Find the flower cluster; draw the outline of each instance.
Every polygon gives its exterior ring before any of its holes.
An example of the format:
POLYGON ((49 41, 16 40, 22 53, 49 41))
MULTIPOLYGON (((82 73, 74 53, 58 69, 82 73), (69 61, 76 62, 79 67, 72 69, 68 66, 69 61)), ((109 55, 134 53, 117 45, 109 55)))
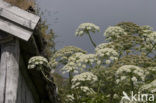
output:
POLYGON ((152 32, 151 34, 150 32, 150 36, 149 34, 147 40, 155 44, 156 44, 156 32, 152 32))
POLYGON ((102 43, 98 45, 95 49, 96 52, 101 49, 108 48, 114 48, 114 45, 113 47, 112 42, 107 42, 109 43, 102 43))
MULTIPOLYGON (((154 32, 150 30, 143 30, 143 33, 141 34, 143 37, 143 39, 145 42, 142 48, 139 48, 144 51, 147 51, 154 49, 152 50, 156 49, 156 47, 153 46, 156 45, 156 34, 155 30, 154 32)), ((152 52, 153 51, 151 51, 151 52, 152 52)))
POLYGON ((99 49, 100 48, 96 49, 96 55, 98 59, 99 57, 99 60, 104 60, 105 58, 105 63, 108 64, 112 63, 110 62, 118 59, 118 54, 114 49, 110 48, 105 48, 99 49))
POLYGON ((145 70, 144 69, 137 66, 131 65, 125 65, 123 66, 122 66, 116 71, 116 75, 118 79, 116 80, 117 84, 121 81, 128 80, 130 80, 127 78, 132 78, 130 79, 134 82, 132 83, 135 83, 139 81, 144 81, 147 74, 145 70), (131 75, 132 74, 134 75, 131 75))
POLYGON ((95 75, 91 72, 85 72, 74 76, 72 80, 73 86, 72 84, 72 88, 74 88, 78 86, 80 86, 81 82, 87 82, 88 81, 92 83, 98 80, 97 76, 95 75))
POLYGON ((148 67, 147 70, 152 72, 156 72, 156 67, 148 67))
POLYGON ((79 73, 77 72, 86 68, 88 64, 92 65, 95 61, 96 59, 96 55, 94 54, 86 54, 80 53, 76 53, 74 54, 70 57, 69 57, 68 62, 61 70, 65 73, 70 72, 79 73))
POLYGON ((82 35, 89 33, 87 32, 91 32, 95 33, 96 31, 100 31, 100 30, 99 26, 96 25, 92 23, 83 23, 81 24, 80 24, 76 31, 75 35, 78 36, 84 36, 82 35))
POLYGON ((58 63, 55 58, 51 58, 50 63, 50 64, 52 68, 57 68, 55 67, 59 64, 58 63))
POLYGON ((80 58, 81 57, 82 57, 86 54, 80 53, 77 53, 73 54, 73 55, 69 57, 68 62, 61 70, 64 72, 62 73, 67 73, 71 72, 78 73, 79 68, 78 67, 77 62, 80 58))
POLYGON ((122 22, 116 25, 119 26, 124 29, 124 31, 131 35, 134 34, 138 34, 136 33, 140 32, 140 26, 132 22, 122 22))
POLYGON ((74 76, 72 80, 72 87, 70 88, 75 89, 76 89, 80 90, 86 94, 89 95, 93 94, 96 92, 89 86, 89 87, 85 85, 91 85, 93 84, 91 83, 95 83, 98 79, 96 75, 95 75, 91 72, 85 72, 74 76))
POLYGON ((86 53, 86 51, 85 51, 80 48, 79 48, 72 46, 68 46, 64 47, 64 48, 57 51, 52 58, 50 62, 52 66, 52 67, 56 67, 58 63, 62 63, 63 65, 67 64, 69 57, 75 53, 79 52, 84 53, 86 53))
POLYGON ((141 30, 140 35, 145 37, 142 39, 145 40, 147 42, 151 42, 152 44, 152 42, 156 43, 156 32, 154 31, 153 33, 153 28, 147 25, 139 27, 141 28, 141 30))
POLYGON ((48 64, 48 60, 45 58, 41 56, 36 56, 31 58, 30 57, 28 64, 29 62, 28 66, 28 69, 33 69, 37 67, 38 66, 43 65, 47 66, 48 64))
POLYGON ((82 69, 85 69, 89 63, 89 65, 92 65, 96 60, 96 55, 94 54, 86 54, 82 56, 81 56, 79 60, 77 60, 77 66, 82 69))
POLYGON ((111 26, 109 27, 105 30, 104 35, 106 38, 106 39, 111 41, 116 39, 123 35, 127 35, 128 34, 124 31, 125 30, 118 26, 111 26))
POLYGON ((152 31, 153 29, 151 26, 147 25, 142 25, 144 26, 140 26, 141 30, 141 31, 148 30, 152 31))
POLYGON ((152 33, 153 29, 153 28, 147 25, 142 25, 144 26, 140 26, 141 30, 139 33, 140 35, 146 37, 151 33, 152 33))
POLYGON ((78 75, 75 75, 72 80, 73 83, 74 81, 74 83, 78 81, 97 81, 97 76, 95 75, 91 72, 85 72, 78 75))
POLYGON ((63 74, 71 72, 78 73, 78 69, 75 69, 78 67, 76 67, 74 62, 71 62, 66 65, 61 69, 63 73, 63 74))

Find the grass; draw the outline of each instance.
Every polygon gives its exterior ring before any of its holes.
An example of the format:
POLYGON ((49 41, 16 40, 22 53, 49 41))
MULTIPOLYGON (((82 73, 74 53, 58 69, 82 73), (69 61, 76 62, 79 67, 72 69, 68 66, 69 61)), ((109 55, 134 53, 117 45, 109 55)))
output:
POLYGON ((3 0, 5 1, 20 8, 25 10, 30 6, 35 7, 35 1, 33 0, 3 0))

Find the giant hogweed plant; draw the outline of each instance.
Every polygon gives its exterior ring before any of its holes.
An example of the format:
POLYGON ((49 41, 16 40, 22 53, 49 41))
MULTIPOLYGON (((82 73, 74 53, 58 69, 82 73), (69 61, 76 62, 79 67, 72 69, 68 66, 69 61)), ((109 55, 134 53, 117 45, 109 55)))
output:
POLYGON ((64 92, 61 92, 60 96, 65 96, 62 98, 63 103, 132 103, 132 101, 125 102, 121 99, 123 95, 123 90, 127 93, 133 91, 136 93, 141 92, 156 93, 156 50, 156 33, 151 27, 146 25, 144 26, 140 26, 131 22, 123 22, 113 26, 108 27, 104 32, 105 39, 102 44, 97 45, 92 39, 91 34, 92 34, 100 30, 100 28, 94 24, 90 23, 84 23, 79 26, 76 31, 76 36, 81 36, 85 34, 89 36, 89 39, 95 48, 95 53, 89 53, 79 48, 73 46, 69 46, 57 51, 51 59, 50 63, 53 68, 58 69, 62 71, 62 73, 69 74, 69 77, 67 83, 68 88, 64 89, 64 92))

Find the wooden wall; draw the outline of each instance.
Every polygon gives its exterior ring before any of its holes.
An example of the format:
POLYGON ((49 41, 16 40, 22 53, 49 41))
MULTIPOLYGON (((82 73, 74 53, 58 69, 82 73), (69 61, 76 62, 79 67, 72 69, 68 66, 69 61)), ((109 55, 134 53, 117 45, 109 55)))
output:
POLYGON ((16 103, 35 103, 31 92, 28 87, 22 75, 21 76, 21 72, 19 75, 18 88, 17 95, 17 99, 16 103))
POLYGON ((35 103, 32 94, 25 81, 22 74, 21 75, 19 64, 20 51, 19 46, 19 41, 17 40, 13 40, 15 41, 8 42, 0 45, 1 49, 0 68, 0 103, 35 103))

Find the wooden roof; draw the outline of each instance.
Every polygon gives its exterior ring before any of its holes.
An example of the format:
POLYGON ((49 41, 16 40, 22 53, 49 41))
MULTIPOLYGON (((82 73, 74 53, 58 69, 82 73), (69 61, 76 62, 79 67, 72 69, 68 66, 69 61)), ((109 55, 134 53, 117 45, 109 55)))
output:
POLYGON ((10 34, 19 38, 23 40, 28 41, 30 38, 33 32, 33 31, 37 24, 40 18, 40 17, 26 11, 14 6, 10 4, 0 0, 0 30, 10 34))

